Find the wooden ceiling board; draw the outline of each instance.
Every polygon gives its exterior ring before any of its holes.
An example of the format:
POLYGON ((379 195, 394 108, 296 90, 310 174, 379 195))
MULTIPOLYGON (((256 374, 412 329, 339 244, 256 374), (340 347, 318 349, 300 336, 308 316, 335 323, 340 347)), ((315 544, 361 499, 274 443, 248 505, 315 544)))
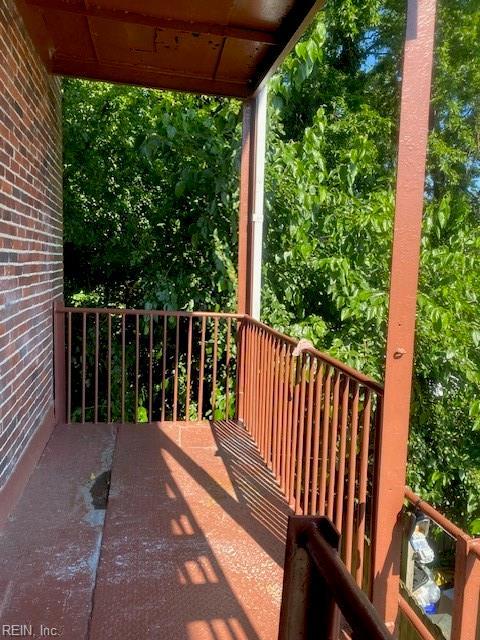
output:
POLYGON ((88 4, 93 4, 106 9, 110 9, 133 12, 163 18, 168 18, 173 20, 196 21, 217 24, 227 24, 229 13, 234 3, 230 0, 176 0, 157 2, 150 0, 95 0, 91 0, 88 4))
POLYGON ((229 24, 234 25, 241 25, 252 28, 261 29, 268 31, 276 31, 281 23, 285 20, 295 4, 295 0, 242 0, 237 2, 232 3, 232 8, 229 20, 229 24))
POLYGON ((234 77, 245 83, 247 83, 254 73, 262 59, 264 59, 269 47, 256 42, 250 42, 232 39, 228 39, 225 43, 223 51, 216 75, 217 79, 227 79, 234 77))
POLYGON ((209 78, 213 76, 223 41, 220 37, 200 35, 196 37, 191 34, 147 27, 139 25, 123 24, 117 23, 113 24, 108 21, 90 18, 91 31, 99 62, 129 64, 148 67, 154 70, 209 78))
POLYGON ((89 60, 96 60, 96 55, 89 29, 88 20, 84 16, 54 11, 49 11, 42 14, 48 31, 54 43, 55 49, 55 55, 60 55, 68 57, 74 57, 89 60))
POLYGON ((322 0, 165 0, 159 3, 148 0, 16 0, 23 15, 30 33, 48 68, 58 74, 68 75, 202 93, 247 97, 253 95, 294 44, 322 4, 322 0))

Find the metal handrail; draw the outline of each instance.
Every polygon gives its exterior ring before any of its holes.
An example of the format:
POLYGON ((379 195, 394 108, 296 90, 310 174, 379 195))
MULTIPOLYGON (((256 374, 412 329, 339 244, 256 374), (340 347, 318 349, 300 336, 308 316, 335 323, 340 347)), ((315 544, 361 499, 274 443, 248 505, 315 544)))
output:
POLYGON ((239 324, 243 321, 244 315, 234 313, 173 311, 167 310, 85 307, 68 307, 59 304, 55 306, 55 388, 57 420, 61 422, 139 422, 139 409, 147 420, 201 420, 207 416, 216 416, 220 411, 220 400, 223 407, 220 414, 226 419, 234 416, 236 397, 236 344, 239 324))
POLYGON ((101 308, 95 307, 85 307, 57 306, 55 310, 59 313, 65 313, 69 312, 76 313, 126 315, 150 316, 150 315, 162 317, 164 316, 171 317, 199 317, 220 318, 243 319, 245 316, 241 314, 226 312, 194 311, 170 310, 140 309, 121 308, 105 307, 101 308))
MULTIPOLYGON (((322 360, 326 363, 334 367, 365 386, 373 390, 379 395, 383 395, 383 385, 369 376, 368 376, 338 360, 326 353, 314 348, 313 345, 302 349, 302 353, 307 353, 322 360)), ((299 340, 286 335, 279 331, 272 328, 264 323, 247 316, 246 317, 247 321, 253 325, 260 327, 266 332, 272 336, 276 336, 288 344, 294 347, 298 345, 299 340)))
POLYGON ((377 612, 365 594, 358 586, 340 558, 338 552, 340 536, 330 519, 324 517, 291 516, 289 520, 285 560, 285 568, 280 625, 279 640, 322 640, 333 637, 338 637, 339 619, 337 612, 337 606, 352 630, 351 637, 355 640, 391 640, 392 636, 377 612))
POLYGON ((327 515, 343 534, 342 557, 347 567, 355 577, 358 585, 368 590, 371 575, 366 564, 371 524, 368 512, 373 500, 372 492, 375 454, 375 435, 382 408, 383 395, 377 391, 381 386, 337 360, 310 347, 308 342, 295 340, 249 317, 242 324, 239 344, 240 362, 238 415, 256 442, 262 456, 273 472, 290 505, 298 515, 327 515))
POLYGON ((465 540, 472 540, 471 536, 470 536, 419 496, 413 492, 411 488, 407 486, 405 489, 405 498, 413 507, 419 509, 439 526, 448 534, 456 539, 461 538, 465 540))

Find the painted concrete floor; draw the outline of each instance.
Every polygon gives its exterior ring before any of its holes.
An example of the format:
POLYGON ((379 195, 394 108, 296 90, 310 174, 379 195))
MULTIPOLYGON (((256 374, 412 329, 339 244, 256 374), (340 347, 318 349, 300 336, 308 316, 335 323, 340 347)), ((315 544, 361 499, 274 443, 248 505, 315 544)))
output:
POLYGON ((46 629, 56 629, 66 640, 187 640, 275 640, 277 636, 283 571, 284 544, 289 509, 272 476, 245 431, 233 422, 171 423, 140 425, 76 425, 57 427, 13 515, 0 534, 0 624, 28 624, 37 638, 46 629), (111 470, 111 481, 105 510, 103 502, 106 494, 104 481, 111 470))

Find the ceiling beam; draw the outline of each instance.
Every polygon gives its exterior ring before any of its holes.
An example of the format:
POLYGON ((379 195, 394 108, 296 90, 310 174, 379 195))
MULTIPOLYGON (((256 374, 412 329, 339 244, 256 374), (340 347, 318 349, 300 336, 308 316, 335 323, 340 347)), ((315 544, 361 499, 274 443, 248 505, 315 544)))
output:
POLYGON ((60 11, 84 16, 88 18, 98 18, 128 24, 135 24, 147 26, 154 28, 231 38, 270 45, 275 45, 279 44, 275 34, 270 32, 239 27, 163 18, 126 10, 108 9, 91 4, 87 6, 61 0, 26 0, 26 4, 40 9, 60 11))
POLYGON ((130 84, 153 88, 229 97, 244 99, 251 95, 251 88, 248 83, 242 83, 230 81, 216 80, 206 77, 187 76, 176 73, 150 69, 143 69, 135 65, 125 64, 104 63, 93 60, 82 60, 66 58, 56 55, 50 61, 52 73, 68 76, 125 84, 130 84))

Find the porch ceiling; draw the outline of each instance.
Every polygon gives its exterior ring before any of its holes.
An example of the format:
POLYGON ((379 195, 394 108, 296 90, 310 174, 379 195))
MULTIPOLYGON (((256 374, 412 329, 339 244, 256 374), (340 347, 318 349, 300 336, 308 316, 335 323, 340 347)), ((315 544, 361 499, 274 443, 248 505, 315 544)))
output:
POLYGON ((16 0, 34 42, 49 70, 58 74, 162 88, 245 98, 252 95, 293 46, 322 4, 324 0, 216 0, 210 3, 203 0, 165 0, 161 2, 141 0, 16 0))

